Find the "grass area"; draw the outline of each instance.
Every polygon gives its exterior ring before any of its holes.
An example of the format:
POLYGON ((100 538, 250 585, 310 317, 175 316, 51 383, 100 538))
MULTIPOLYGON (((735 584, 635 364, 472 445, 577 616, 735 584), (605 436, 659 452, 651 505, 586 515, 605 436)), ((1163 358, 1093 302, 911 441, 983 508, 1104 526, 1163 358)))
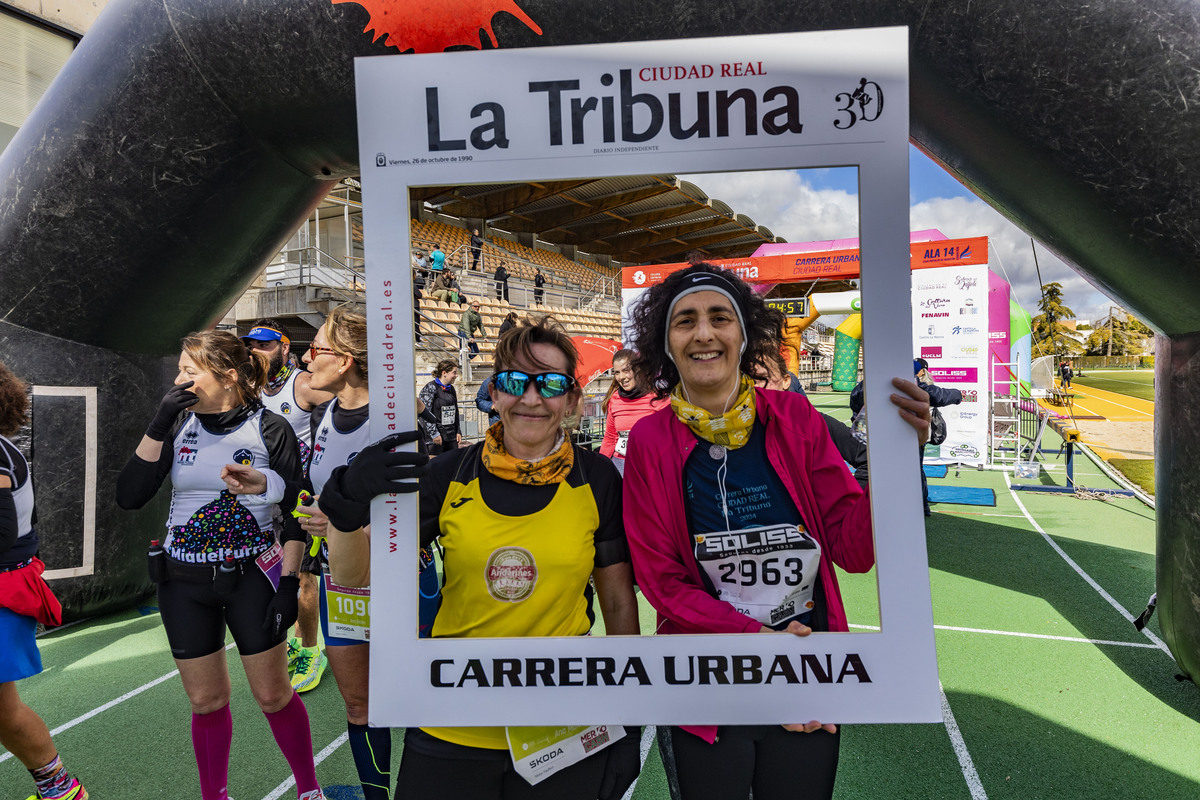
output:
POLYGON ((1154 370, 1087 370, 1083 377, 1077 376, 1072 380, 1074 386, 1095 388, 1154 402, 1154 370))
POLYGON ((1108 463, 1120 472, 1133 483, 1141 488, 1149 494, 1153 496, 1155 492, 1155 463, 1153 459, 1111 459, 1108 463))

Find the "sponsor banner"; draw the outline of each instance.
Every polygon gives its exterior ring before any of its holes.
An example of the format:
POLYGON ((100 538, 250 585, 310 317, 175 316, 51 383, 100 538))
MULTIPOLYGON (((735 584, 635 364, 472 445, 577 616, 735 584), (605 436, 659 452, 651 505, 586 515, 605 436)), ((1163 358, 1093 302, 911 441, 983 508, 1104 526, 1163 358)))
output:
MULTIPOLYGON (((948 438, 940 447, 926 452, 926 463, 962 463, 981 465, 986 459, 988 412, 978 401, 988 396, 989 322, 989 272, 986 265, 957 265, 928 269, 913 276, 913 321, 914 341, 922 357, 930 361, 929 375, 938 385, 958 389, 963 393, 963 404, 940 408, 948 429, 948 438), (925 355, 926 351, 940 354, 933 361, 925 355)), ((964 252, 956 243, 932 242, 930 257, 964 252)), ((987 253, 985 236, 982 245, 973 245, 970 254, 987 253)))
MULTIPOLYGON (((862 257, 856 252, 786 256, 788 275, 862 268, 864 306, 877 308, 863 320, 866 366, 879 388, 867 392, 871 417, 872 505, 887 531, 874 539, 879 573, 879 604, 885 624, 880 632, 782 635, 599 636, 476 638, 418 638, 418 520, 415 494, 383 496, 372 502, 372 574, 390 576, 372 585, 370 723, 377 726, 542 726, 668 724, 773 724, 819 718, 845 723, 938 721, 941 717, 918 476, 910 467, 915 433, 888 409, 886 378, 908 368, 914 352, 906 296, 910 275, 888 267, 903 262, 908 243, 908 32, 904 27, 374 57, 355 60, 366 251, 372 438, 414 427, 412 292, 408 261, 394 256, 411 250, 410 189, 423 186, 587 180, 621 176, 853 166, 858 170, 862 257)), ((543 578, 519 547, 509 547, 487 563, 478 586, 481 603, 517 608, 561 584, 543 578)), ((656 266, 626 271, 629 292, 645 291, 673 268, 656 266)), ((745 258, 727 264, 750 282, 764 279, 763 265, 745 258)), ((922 260, 975 257, 942 243, 922 260)), ((599 747, 600 731, 579 746, 599 747)))
MULTIPOLYGON (((746 281, 775 283, 808 280, 842 280, 860 277, 859 248, 788 254, 779 254, 733 259, 715 260, 711 262, 736 272, 746 281)), ((972 238, 910 244, 910 265, 912 270, 924 270, 941 267, 987 264, 987 237, 972 238)), ((662 265, 624 267, 622 271, 623 288, 645 288, 659 283, 672 273, 687 267, 687 262, 662 265)))
POLYGON ((931 366, 929 370, 931 377, 933 377, 936 383, 963 383, 974 384, 978 382, 978 369, 974 367, 952 368, 947 367, 937 368, 931 366))

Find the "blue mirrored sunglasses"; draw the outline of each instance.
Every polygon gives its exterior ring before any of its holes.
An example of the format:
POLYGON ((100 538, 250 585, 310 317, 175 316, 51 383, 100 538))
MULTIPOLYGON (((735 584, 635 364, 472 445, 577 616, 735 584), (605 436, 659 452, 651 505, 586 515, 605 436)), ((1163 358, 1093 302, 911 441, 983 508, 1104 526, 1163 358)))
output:
POLYGON ((495 373, 494 380, 496 388, 505 393, 516 396, 523 396, 530 382, 533 381, 539 394, 545 398, 552 398, 564 395, 574 387, 576 381, 571 376, 561 373, 549 372, 532 375, 517 370, 508 370, 495 373))

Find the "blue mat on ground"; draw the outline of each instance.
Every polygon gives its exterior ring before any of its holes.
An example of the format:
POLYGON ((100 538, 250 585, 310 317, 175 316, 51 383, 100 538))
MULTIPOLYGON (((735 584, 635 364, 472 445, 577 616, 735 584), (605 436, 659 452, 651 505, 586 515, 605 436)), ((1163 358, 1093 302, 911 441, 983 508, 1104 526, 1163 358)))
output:
POLYGON ((948 469, 946 465, 923 465, 924 472, 927 478, 942 478, 946 477, 948 469))
POLYGON ((996 503, 995 493, 993 489, 948 485, 929 485, 929 503, 940 503, 994 507, 996 503))

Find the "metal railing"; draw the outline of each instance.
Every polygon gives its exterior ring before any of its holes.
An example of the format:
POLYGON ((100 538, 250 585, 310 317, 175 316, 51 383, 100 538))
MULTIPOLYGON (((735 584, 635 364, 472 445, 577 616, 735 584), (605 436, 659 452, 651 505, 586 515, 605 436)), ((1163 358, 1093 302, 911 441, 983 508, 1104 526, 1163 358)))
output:
POLYGON ((366 288, 363 259, 349 256, 349 260, 358 262, 357 267, 313 245, 282 250, 267 266, 265 278, 268 284, 278 285, 299 284, 309 284, 348 289, 355 292, 364 292, 366 288))

